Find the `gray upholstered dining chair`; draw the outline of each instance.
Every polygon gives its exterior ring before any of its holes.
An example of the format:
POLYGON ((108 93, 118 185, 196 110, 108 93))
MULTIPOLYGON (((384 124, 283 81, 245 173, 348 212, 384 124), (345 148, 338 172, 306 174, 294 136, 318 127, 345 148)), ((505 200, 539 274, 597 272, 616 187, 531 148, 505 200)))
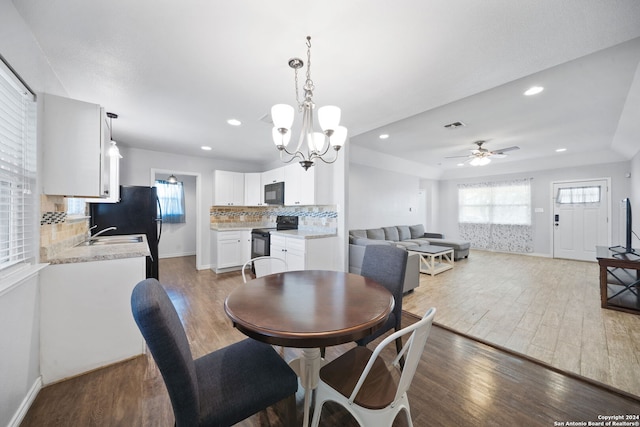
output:
MULTIPOLYGON (((360 346, 365 346, 369 343, 390 330, 400 331, 401 327, 403 287, 405 277, 408 254, 406 250, 389 245, 367 245, 362 264, 361 275, 372 279, 379 283, 392 293, 395 304, 392 312, 382 328, 372 334, 355 342, 360 346)), ((402 347, 402 340, 399 336, 396 340, 396 347, 398 354, 402 347)), ((401 359, 401 367, 403 362, 401 359)))
POLYGON ((436 309, 431 307, 421 320, 387 337, 372 351, 366 347, 356 346, 321 368, 320 379, 316 392, 316 402, 311 426, 318 427, 323 406, 326 401, 336 402, 353 415, 361 427, 391 427, 400 410, 405 412, 408 426, 413 427, 407 393, 420 361, 430 332, 436 309), (385 347, 399 337, 406 335, 411 335, 405 345, 389 367, 380 354, 385 347), (393 368, 399 369, 399 360, 406 355, 406 363, 401 372, 392 373, 393 368))
POLYGON ((297 389, 297 376, 271 346, 251 339, 246 339, 213 352, 194 360, 191 353, 187 337, 175 308, 161 284, 156 279, 146 279, 135 286, 131 299, 133 316, 163 377, 172 405, 177 427, 209 426, 230 426, 288 397, 288 410, 289 425, 295 422, 295 393, 297 389))

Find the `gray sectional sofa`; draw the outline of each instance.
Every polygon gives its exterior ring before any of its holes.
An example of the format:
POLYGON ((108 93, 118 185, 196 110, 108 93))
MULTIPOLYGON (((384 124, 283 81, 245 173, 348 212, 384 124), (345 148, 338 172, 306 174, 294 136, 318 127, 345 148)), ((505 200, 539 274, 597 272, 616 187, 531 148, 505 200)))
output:
POLYGON ((469 253, 470 242, 460 240, 446 239, 442 234, 432 233, 426 233, 422 224, 410 226, 394 226, 368 229, 354 230, 349 230, 349 243, 354 245, 365 246, 369 244, 393 244, 399 247, 409 248, 424 245, 434 245, 454 248, 454 259, 457 260, 468 257, 469 253))
MULTIPOLYGON (((392 244, 405 249, 429 244, 454 248, 454 259, 457 260, 468 257, 470 242, 446 239, 441 234, 431 233, 426 233, 422 224, 413 226, 395 226, 369 229, 349 230, 349 272, 360 274, 366 246, 377 244, 392 244)), ((419 286, 420 272, 420 264, 419 255, 415 253, 410 253, 407 260, 407 267, 403 292, 407 293, 419 286)))

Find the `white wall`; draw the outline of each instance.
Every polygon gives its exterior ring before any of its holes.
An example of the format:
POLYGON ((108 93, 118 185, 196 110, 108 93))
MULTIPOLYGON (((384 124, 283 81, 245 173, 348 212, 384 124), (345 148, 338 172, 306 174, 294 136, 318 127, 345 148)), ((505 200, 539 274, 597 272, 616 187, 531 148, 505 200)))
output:
POLYGON ((35 394, 41 386, 39 357, 40 353, 40 339, 39 293, 38 289, 39 285, 38 274, 23 281, 19 284, 0 294, 0 322, 3 326, 0 336, 0 376, 2 383, 0 390, 0 425, 9 425, 12 418, 22 407, 23 417, 27 409, 24 405, 33 399, 35 394))
POLYGON ((532 208, 542 208, 545 212, 533 214, 534 237, 533 252, 537 254, 552 255, 551 229, 552 225, 552 204, 551 183, 555 181, 578 180, 611 177, 610 198, 612 205, 611 225, 613 244, 617 244, 617 236, 619 212, 619 200, 630 196, 631 186, 630 179, 624 176, 631 171, 631 162, 620 162, 607 164, 548 170, 526 173, 505 175, 487 176, 480 178, 471 178, 440 181, 439 188, 440 195, 439 200, 440 220, 437 229, 442 231, 449 238, 459 238, 458 225, 458 202, 457 185, 461 183, 486 182, 522 178, 533 178, 532 185, 532 208))
MULTIPOLYGON (((175 174, 177 180, 183 183, 184 194, 185 198, 185 223, 163 223, 162 232, 159 248, 159 257, 164 258, 195 255, 196 251, 196 234, 197 230, 196 225, 196 176, 175 174)), ((156 173, 156 179, 166 179, 168 174, 162 174, 156 173)))
POLYGON ((632 203, 632 207, 633 219, 632 217, 633 229, 637 234, 633 236, 632 242, 634 248, 640 248, 640 239, 636 236, 640 235, 640 150, 633 158, 630 163, 630 198, 632 203))
POLYGON ((350 163, 349 173, 348 198, 349 215, 347 219, 349 229, 373 228, 386 226, 424 224, 426 219, 424 207, 419 206, 420 199, 419 192, 421 191, 418 177, 358 164, 350 163))
POLYGON ((217 169, 242 172, 249 172, 259 170, 259 166, 248 163, 220 160, 203 157, 193 157, 138 149, 126 147, 126 141, 118 141, 123 158, 120 164, 120 180, 122 185, 137 185, 148 186, 152 185, 151 173, 153 169, 173 171, 186 175, 201 175, 200 187, 196 196, 200 198, 199 216, 200 242, 200 248, 196 247, 197 255, 197 269, 209 269, 210 257, 210 219, 209 212, 213 197, 213 170, 217 169))
MULTIPOLYGON (((39 285, 38 275, 21 282, 7 292, 0 294, 0 320, 3 326, 0 331, 0 401, 0 425, 17 424, 40 387, 39 346, 40 324, 38 293, 39 285)), ((46 92, 66 96, 66 92, 49 65, 28 27, 11 1, 0 1, 0 54, 37 95, 46 92)), ((35 241, 39 243, 39 222, 35 226, 35 241)), ((38 115, 41 116, 43 104, 39 103, 38 115)), ((41 177, 39 175, 36 188, 40 188, 41 177)), ((39 211, 39 199, 36 197, 36 210, 39 211)), ((39 126, 38 141, 41 141, 41 127, 39 126)), ((42 164, 42 155, 38 155, 38 164, 42 164)), ((38 154, 41 153, 39 142, 38 154)))

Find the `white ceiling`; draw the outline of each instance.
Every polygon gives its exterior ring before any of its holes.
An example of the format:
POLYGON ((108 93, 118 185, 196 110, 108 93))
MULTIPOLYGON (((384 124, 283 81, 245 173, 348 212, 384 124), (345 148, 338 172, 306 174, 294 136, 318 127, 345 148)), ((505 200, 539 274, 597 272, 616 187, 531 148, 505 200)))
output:
POLYGON ((640 70, 640 0, 561 0, 456 0, 410 0, 391 2, 386 0, 264 1, 255 0, 201 1, 114 0, 107 2, 80 0, 13 0, 70 97, 100 104, 121 117, 113 122, 113 137, 120 145, 197 156, 242 160, 266 166, 277 159, 269 124, 260 120, 275 103, 295 104, 293 72, 286 63, 290 57, 306 58, 305 36, 312 36, 312 78, 316 87, 314 100, 318 106, 333 104, 342 107, 342 123, 349 128, 351 144, 412 160, 446 173, 457 168, 458 160, 444 157, 467 154, 476 139, 488 140, 486 148, 495 149, 516 145, 521 149, 491 163, 538 164, 546 160, 558 162, 555 148, 567 148, 566 159, 580 157, 584 163, 629 159, 640 147, 640 70), (544 85, 545 91, 531 98, 521 95, 532 84, 544 85), (444 124, 462 120, 468 126, 446 131, 444 124), (225 122, 231 117, 243 121, 242 127, 231 127, 225 122), (385 142, 377 137, 383 132, 391 134, 385 142), (212 152, 202 152, 201 145, 213 146, 212 152))

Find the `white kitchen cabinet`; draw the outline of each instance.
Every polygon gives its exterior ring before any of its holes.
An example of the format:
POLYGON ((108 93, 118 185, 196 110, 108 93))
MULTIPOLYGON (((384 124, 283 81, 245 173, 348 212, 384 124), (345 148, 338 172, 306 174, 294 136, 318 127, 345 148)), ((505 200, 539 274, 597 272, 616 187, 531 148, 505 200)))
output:
POLYGON ((108 153, 110 138, 104 110, 99 105, 57 96, 45 94, 43 104, 43 194, 109 199, 113 192, 116 196, 119 187, 118 160, 111 162, 108 153))
POLYGON ((212 230, 212 249, 211 247, 212 256, 211 269, 217 273, 228 271, 241 267, 244 262, 248 259, 247 250, 250 252, 250 233, 249 236, 249 242, 247 247, 246 235, 245 230, 222 231, 212 230))
POLYGON ((332 165, 323 164, 318 160, 315 165, 306 170, 301 167, 299 163, 293 163, 284 167, 285 171, 285 205, 290 206, 333 204, 331 196, 333 182, 332 173, 332 165))
POLYGON ((244 197, 245 199, 244 204, 247 206, 264 206, 264 194, 262 182, 262 173, 244 173, 244 197))
POLYGON ((241 230, 241 258, 242 264, 251 258, 251 248, 252 244, 251 239, 251 230, 241 230))
POLYGON ((232 172, 228 171, 214 170, 214 205, 221 206, 240 206, 244 205, 244 173, 232 172))
POLYGON ((136 284, 146 277, 146 261, 145 257, 50 265, 42 271, 40 283, 40 366, 44 384, 48 384, 144 353, 144 341, 131 314, 130 300, 132 291, 136 284))
POLYGON ((336 265, 333 254, 335 253, 335 245, 337 241, 335 237, 325 237, 308 239, 278 235, 272 233, 271 238, 270 255, 285 259, 289 271, 317 269, 322 270, 334 270, 336 265))
POLYGON ((263 172, 261 178, 261 186, 264 187, 264 185, 279 182, 285 182, 285 167, 280 167, 278 168, 263 172))

